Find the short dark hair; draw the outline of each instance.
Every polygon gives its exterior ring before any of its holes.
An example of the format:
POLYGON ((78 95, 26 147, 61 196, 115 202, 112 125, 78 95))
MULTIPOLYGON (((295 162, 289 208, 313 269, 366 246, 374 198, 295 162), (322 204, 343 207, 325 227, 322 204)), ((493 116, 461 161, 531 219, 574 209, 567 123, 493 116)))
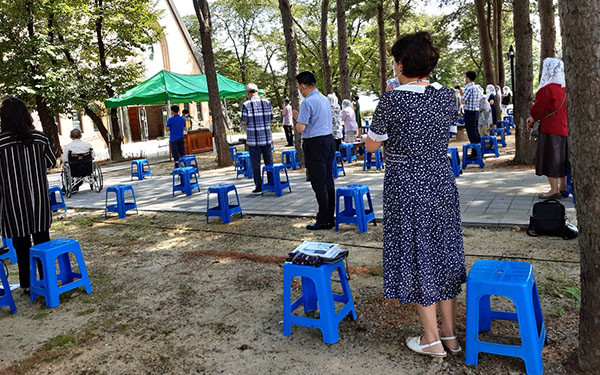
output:
POLYGON ((179 106, 177 105, 173 105, 170 107, 171 111, 173 111, 175 113, 179 113, 179 106))
POLYGON ((474 82, 477 76, 477 73, 475 72, 476 71, 470 70, 465 73, 465 76, 474 82))
POLYGON ((82 134, 80 129, 75 128, 70 131, 70 138, 74 139, 78 139, 81 138, 82 134))
POLYGON ((354 95, 353 98, 356 102, 357 101, 359 100, 359 96, 358 95, 354 95))
POLYGON ((418 32, 416 33, 403 35, 393 45, 391 52, 396 62, 401 62, 403 67, 402 70, 404 76, 410 78, 427 76, 435 67, 439 59, 439 49, 434 46, 432 36, 427 32, 418 32))
POLYGON ((462 88, 458 85, 457 85, 453 88, 459 90, 462 88))
POLYGON ((284 99, 284 103, 288 103, 289 104, 290 103, 290 99, 286 99, 288 98, 284 99))
POLYGON ((185 114, 189 114, 189 111, 186 109, 185 108, 182 112, 182 114, 187 115, 185 114))
POLYGON ((312 72, 308 71, 304 71, 300 73, 295 77, 299 84, 303 84, 309 86, 315 86, 316 84, 316 78, 314 74, 312 72))
POLYGON ((34 129, 33 120, 24 102, 17 98, 13 97, 9 97, 2 101, 2 105, 0 108, 0 128, 2 131, 11 133, 20 141, 27 145, 31 145, 33 141, 32 133, 34 129))

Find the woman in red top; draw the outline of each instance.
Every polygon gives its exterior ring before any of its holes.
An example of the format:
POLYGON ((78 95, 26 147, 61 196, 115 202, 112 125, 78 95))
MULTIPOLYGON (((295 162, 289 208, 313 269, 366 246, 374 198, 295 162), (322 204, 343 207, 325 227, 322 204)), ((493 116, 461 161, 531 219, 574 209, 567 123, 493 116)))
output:
POLYGON ((561 60, 554 58, 546 58, 543 63, 542 76, 534 103, 530 111, 530 116, 527 120, 528 130, 532 127, 535 121, 541 121, 538 138, 535 164, 537 176, 547 175, 550 185, 550 191, 544 194, 538 194, 539 199, 561 198, 566 188, 566 181, 568 158, 567 147, 568 127, 564 67, 561 60))

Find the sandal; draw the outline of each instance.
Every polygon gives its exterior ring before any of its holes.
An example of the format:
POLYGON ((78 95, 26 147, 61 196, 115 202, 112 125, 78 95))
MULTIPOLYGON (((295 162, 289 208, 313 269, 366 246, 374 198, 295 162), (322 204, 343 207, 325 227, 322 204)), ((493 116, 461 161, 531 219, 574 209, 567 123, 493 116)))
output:
POLYGON ((453 354, 456 354, 461 352, 462 350, 461 346, 459 344, 457 349, 452 349, 448 347, 448 346, 444 344, 444 341, 457 340, 457 338, 456 336, 453 336, 449 337, 440 337, 441 342, 442 340, 442 345, 453 354))
POLYGON ((563 197, 561 193, 559 192, 560 193, 550 194, 539 194, 538 197, 540 199, 560 199, 563 197))
POLYGON ((406 339, 406 344, 408 348, 417 353, 420 354, 438 358, 443 358, 447 355, 446 351, 438 352, 427 352, 422 349, 428 348, 434 346, 438 344, 443 344, 439 340, 431 343, 420 345, 422 336, 417 337, 410 337, 406 339))

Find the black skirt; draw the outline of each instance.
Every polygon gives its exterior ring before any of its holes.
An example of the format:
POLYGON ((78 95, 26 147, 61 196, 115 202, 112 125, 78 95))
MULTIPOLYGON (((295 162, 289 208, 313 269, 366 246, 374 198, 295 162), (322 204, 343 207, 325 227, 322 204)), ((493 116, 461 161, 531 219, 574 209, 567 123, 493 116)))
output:
POLYGON ((540 132, 537 141, 537 147, 535 164, 536 168, 536 175, 557 178, 567 176, 568 151, 567 150, 567 137, 565 136, 555 135, 543 132, 540 132))

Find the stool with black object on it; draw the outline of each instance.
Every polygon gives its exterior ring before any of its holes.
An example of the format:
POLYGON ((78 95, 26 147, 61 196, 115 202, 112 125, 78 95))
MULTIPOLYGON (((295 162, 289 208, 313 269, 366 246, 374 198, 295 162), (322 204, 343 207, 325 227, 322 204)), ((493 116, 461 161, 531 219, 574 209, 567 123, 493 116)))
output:
MULTIPOLYGON (((344 266, 344 260, 349 252, 341 250, 337 257, 327 259, 297 251, 291 252, 283 267, 284 278, 283 285, 283 336, 291 336, 291 326, 296 325, 321 329, 324 342, 328 344, 336 343, 339 339, 338 324, 350 313, 355 321, 357 317, 349 284, 349 279, 344 266), (294 301, 291 300, 291 290, 294 277, 301 277, 302 289, 302 295, 294 301), (318 310, 320 318, 311 318, 292 314, 300 305, 304 305, 304 312, 318 310), (332 280, 340 283, 342 288, 342 294, 337 294, 333 292, 331 284, 331 276, 337 270, 339 280, 332 280), (336 314, 335 302, 345 303, 336 314)), ((303 247, 309 246, 314 243, 304 242, 297 250, 303 247)), ((315 244, 319 245, 338 246, 333 244, 315 244)), ((324 250, 316 250, 324 253, 324 250)))

